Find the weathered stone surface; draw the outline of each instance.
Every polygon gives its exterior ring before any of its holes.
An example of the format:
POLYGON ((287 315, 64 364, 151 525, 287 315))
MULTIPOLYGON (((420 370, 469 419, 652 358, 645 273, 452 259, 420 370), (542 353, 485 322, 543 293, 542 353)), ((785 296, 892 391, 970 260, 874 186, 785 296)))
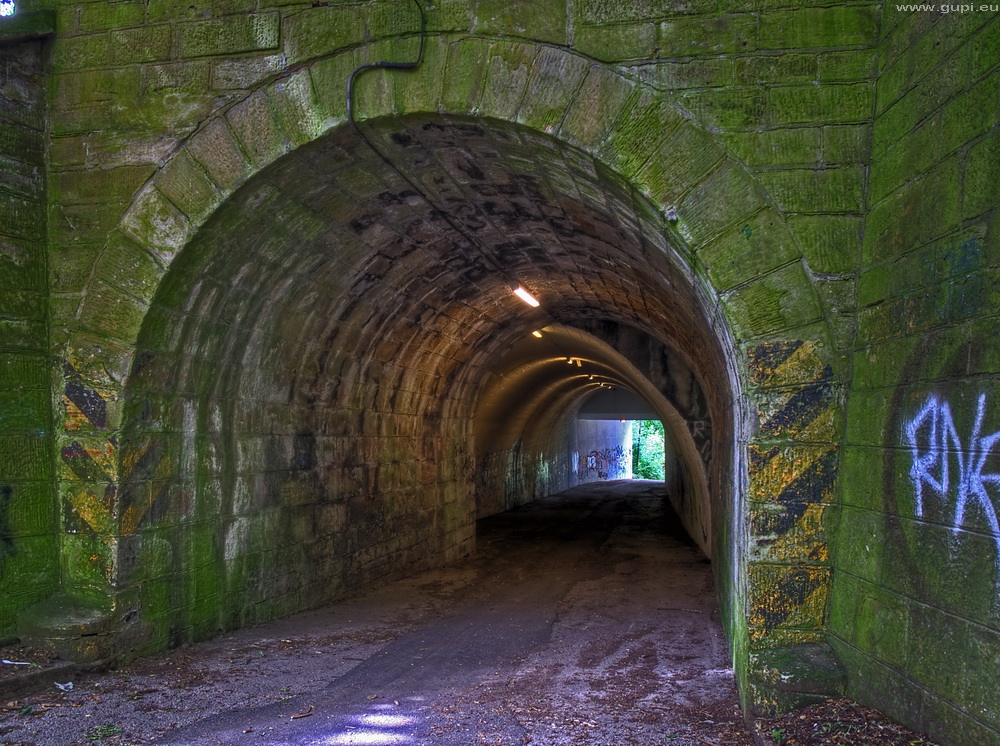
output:
MULTIPOLYGON (((421 44, 417 6, 400 1, 160 0, 73 4, 57 0, 43 24, 36 9, 0 24, 0 381, 0 434, 6 455, 0 467, 0 591, 21 609, 62 588, 116 598, 113 613, 141 607, 149 626, 111 621, 123 643, 150 650, 314 604, 398 572, 459 556, 471 547, 477 495, 494 508, 558 487, 574 458, 565 423, 586 386, 582 359, 604 361, 595 375, 618 377, 662 406, 678 453, 671 490, 693 538, 711 552, 745 699, 776 700, 749 673, 749 652, 829 641, 848 669, 848 693, 951 741, 998 732, 990 707, 1000 544, 991 448, 999 354, 988 343, 997 307, 998 22, 988 14, 908 11, 866 3, 779 3, 446 0, 428 6, 423 63, 410 71, 421 44), (531 330, 570 326, 582 362, 529 386, 496 417, 520 435, 484 445, 477 395, 531 330), (541 311, 511 306, 508 286, 522 283, 541 298, 541 311), (360 64, 381 64, 357 76, 352 101, 361 136, 347 124, 347 80, 360 64), (625 326, 647 335, 624 355, 625 326)), ((510 370, 547 369, 542 358, 526 353, 510 370)), ((1 609, 0 637, 15 628, 14 610, 1 609)))

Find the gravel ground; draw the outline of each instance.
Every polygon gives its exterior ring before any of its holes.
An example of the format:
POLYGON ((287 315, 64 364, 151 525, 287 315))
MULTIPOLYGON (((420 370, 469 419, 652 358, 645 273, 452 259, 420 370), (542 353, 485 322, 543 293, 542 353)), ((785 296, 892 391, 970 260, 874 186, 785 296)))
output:
MULTIPOLYGON (((77 674, 67 692, 47 683, 41 691, 0 702, 0 741, 6 746, 43 746, 171 744, 353 744, 461 746, 627 746, 711 744, 715 746, 865 744, 897 746, 928 743, 873 711, 837 700, 748 727, 740 713, 708 562, 680 532, 657 483, 625 482, 579 488, 482 523, 475 557, 400 581, 330 607, 225 635, 104 673, 77 674)), ((24 647, 4 647, 2 658, 34 664, 28 667, 0 664, 0 680, 55 664, 52 659, 24 647)))

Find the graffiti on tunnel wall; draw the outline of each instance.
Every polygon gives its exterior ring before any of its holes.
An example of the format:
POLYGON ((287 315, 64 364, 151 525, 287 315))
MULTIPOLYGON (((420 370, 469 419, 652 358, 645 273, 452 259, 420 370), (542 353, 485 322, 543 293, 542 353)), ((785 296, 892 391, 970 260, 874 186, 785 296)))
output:
POLYGON ((1000 439, 1000 431, 983 435, 987 396, 980 393, 974 420, 968 438, 964 441, 955 424, 949 403, 934 395, 929 396, 917 413, 905 426, 905 435, 912 459, 909 475, 915 491, 915 515, 924 517, 926 496, 937 497, 947 508, 949 501, 953 501, 952 527, 955 534, 965 527, 968 515, 977 510, 984 519, 996 545, 997 584, 1000 591, 1000 528, 995 507, 987 486, 1000 487, 1000 473, 984 473, 987 461, 1000 439))
POLYGON ((612 448, 605 448, 592 451, 579 457, 578 477, 582 480, 605 479, 611 480, 631 477, 632 449, 619 445, 612 448))

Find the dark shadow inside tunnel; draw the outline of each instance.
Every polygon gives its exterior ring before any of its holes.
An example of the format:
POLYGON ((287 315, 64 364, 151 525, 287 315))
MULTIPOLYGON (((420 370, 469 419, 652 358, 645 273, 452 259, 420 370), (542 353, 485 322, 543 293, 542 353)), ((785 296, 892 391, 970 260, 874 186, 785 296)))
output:
POLYGON ((475 548, 475 521, 579 483, 579 451, 573 435, 580 410, 597 389, 630 391, 664 423, 669 456, 666 489, 685 529, 708 556, 728 546, 720 527, 734 512, 731 401, 725 342, 682 255, 684 245, 641 194, 588 155, 547 135, 510 123, 424 115, 367 122, 370 135, 394 169, 345 127, 286 155, 251 179, 213 215, 173 262, 144 321, 126 391, 122 457, 120 581, 141 596, 145 644, 154 649, 319 605, 349 592, 464 556, 475 548), (510 276, 539 299, 535 309, 513 296, 510 276))

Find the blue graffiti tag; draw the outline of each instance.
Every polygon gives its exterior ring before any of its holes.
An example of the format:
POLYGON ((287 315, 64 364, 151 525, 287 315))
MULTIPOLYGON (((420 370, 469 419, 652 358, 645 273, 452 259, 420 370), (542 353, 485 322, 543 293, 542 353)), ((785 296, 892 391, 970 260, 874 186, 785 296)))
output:
POLYGON ((982 432, 986 406, 986 394, 981 394, 978 399, 977 411, 968 442, 964 445, 956 428, 949 403, 931 394, 905 429, 906 437, 913 458, 909 474, 915 490, 915 514, 923 518, 925 494, 935 495, 943 501, 947 500, 955 483, 955 496, 953 533, 957 534, 962 528, 970 501, 981 510, 992 533, 997 550, 996 564, 1000 573, 1000 526, 995 508, 987 490, 988 485, 1000 486, 1000 473, 984 473, 987 461, 993 449, 1000 440, 1000 431, 983 436, 982 432), (957 466, 957 479, 953 480, 952 458, 957 466))

